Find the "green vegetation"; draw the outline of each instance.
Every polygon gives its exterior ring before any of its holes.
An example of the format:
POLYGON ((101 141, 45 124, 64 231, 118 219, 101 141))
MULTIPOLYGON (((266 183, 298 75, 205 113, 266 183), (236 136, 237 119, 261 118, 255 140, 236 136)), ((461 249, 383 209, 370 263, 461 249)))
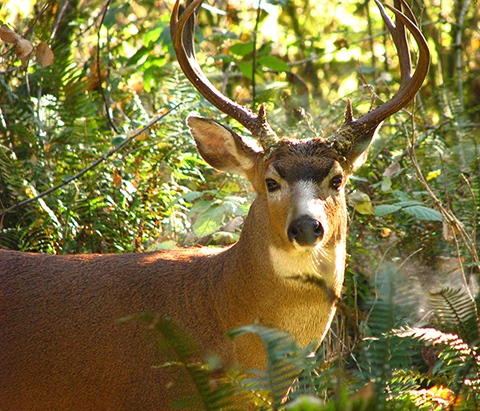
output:
MULTIPOLYGON (((278 331, 250 327, 238 332, 257 332, 266 344, 272 366, 257 378, 229 375, 225 387, 212 394, 205 384, 211 377, 208 363, 191 373, 198 381, 205 410, 226 408, 233 385, 245 387, 244 395, 267 409, 281 409, 282 394, 293 373, 301 374, 290 390, 286 406, 290 410, 472 410, 480 408, 478 286, 479 274, 478 239, 480 192, 480 9, 470 0, 420 0, 411 5, 432 51, 432 66, 415 105, 391 117, 383 126, 370 151, 368 163, 351 179, 349 256, 344 293, 337 318, 322 347, 314 357, 278 331)), ((135 252, 201 244, 227 244, 236 240, 253 192, 243 179, 215 172, 199 157, 184 121, 189 112, 220 119, 240 133, 242 128, 217 111, 190 86, 176 64, 169 33, 170 4, 162 1, 117 2, 103 1, 31 1, 28 11, 21 11, 14 1, 0 6, 1 39, 0 92, 0 248, 61 254, 135 252), (58 189, 24 205, 17 205, 59 185, 58 189), (97 162, 92 169, 72 179, 97 162)), ((266 101, 269 119, 278 135, 304 137, 328 134, 341 125, 347 98, 352 100, 357 117, 390 98, 398 87, 400 78, 396 53, 373 1, 349 2, 302 0, 231 1, 227 5, 213 1, 199 12, 198 58, 212 82, 233 99, 253 108, 266 101)), ((183 348, 175 366, 189 366, 188 344, 171 323, 158 323, 158 333, 183 348)))

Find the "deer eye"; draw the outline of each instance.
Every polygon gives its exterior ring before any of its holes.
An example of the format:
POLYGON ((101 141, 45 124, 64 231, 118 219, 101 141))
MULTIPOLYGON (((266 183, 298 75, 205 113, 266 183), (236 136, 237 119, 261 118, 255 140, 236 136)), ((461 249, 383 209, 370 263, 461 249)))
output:
POLYGON ((276 181, 270 178, 266 178, 265 181, 268 192, 273 192, 279 189, 280 187, 279 183, 276 181))
POLYGON ((333 177, 330 182, 330 185, 332 189, 337 190, 339 189, 343 181, 343 176, 339 175, 333 177))

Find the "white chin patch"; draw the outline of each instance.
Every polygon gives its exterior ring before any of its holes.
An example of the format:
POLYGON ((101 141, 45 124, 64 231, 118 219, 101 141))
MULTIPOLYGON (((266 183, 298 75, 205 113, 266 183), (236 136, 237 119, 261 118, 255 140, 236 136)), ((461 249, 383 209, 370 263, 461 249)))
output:
POLYGON ((295 249, 298 253, 309 253, 309 252, 313 253, 318 246, 319 248, 319 243, 314 246, 306 246, 298 244, 299 243, 295 240, 294 239, 292 243, 295 249))
POLYGON ((290 252, 271 246, 269 248, 270 260, 277 274, 281 276, 291 276, 305 274, 312 274, 321 275, 319 268, 321 263, 334 264, 335 260, 335 256, 318 247, 310 247, 295 245, 296 251, 290 252))

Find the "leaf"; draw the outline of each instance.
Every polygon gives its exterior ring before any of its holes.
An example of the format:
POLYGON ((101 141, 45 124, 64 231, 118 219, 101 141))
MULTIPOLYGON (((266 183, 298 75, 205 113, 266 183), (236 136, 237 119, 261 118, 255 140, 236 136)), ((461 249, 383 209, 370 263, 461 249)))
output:
POLYGON ((381 217, 395 212, 401 209, 401 207, 397 205, 380 205, 375 207, 374 208, 373 210, 375 215, 381 217))
POLYGON ((17 41, 16 46, 15 48, 17 57, 21 59, 24 59, 30 56, 34 48, 32 43, 26 39, 20 38, 17 41))
POLYGON ((362 214, 374 214, 369 196, 367 194, 360 191, 355 191, 349 195, 348 200, 354 203, 355 205, 355 210, 362 214))
POLYGON ((120 173, 117 168, 114 168, 113 179, 113 183, 115 188, 120 188, 122 185, 122 177, 120 173))
POLYGON ((395 204, 403 208, 404 207, 414 206, 419 205, 419 206, 423 204, 422 203, 418 201, 401 201, 395 204))
POLYGON ((231 213, 238 216, 246 215, 248 212, 248 206, 241 204, 241 202, 237 200, 239 198, 233 197, 228 197, 224 203, 225 204, 223 204, 226 210, 231 213))
POLYGON ((420 205, 405 207, 401 210, 421 220, 432 221, 442 221, 442 217, 440 213, 436 210, 420 205))
POLYGON ((50 48, 45 42, 42 42, 37 46, 36 51, 36 56, 42 68, 48 67, 49 66, 53 64, 54 60, 54 56, 53 52, 50 48))
POLYGON ((268 68, 272 70, 281 72, 290 70, 290 68, 286 63, 275 56, 271 55, 267 55, 259 58, 258 61, 259 64, 268 68))
POLYGON ((245 56, 253 52, 254 48, 254 44, 255 43, 251 42, 246 43, 240 42, 229 47, 230 52, 233 54, 244 57, 245 56))
POLYGON ((167 250, 171 250, 177 247, 177 243, 175 241, 171 240, 167 240, 156 244, 151 245, 153 246, 148 247, 148 251, 167 250))
POLYGON ((144 46, 148 47, 151 42, 156 43, 165 27, 159 26, 156 27, 148 31, 143 37, 144 46))
POLYGON ((218 207, 213 207, 208 210, 197 219, 193 225, 192 228, 194 232, 198 237, 202 237, 211 234, 216 231, 220 228, 223 222, 224 216, 224 208, 220 206, 216 206, 218 207))
POLYGON ((393 163, 384 171, 385 172, 381 175, 384 177, 390 179, 400 172, 402 170, 398 161, 397 161, 393 163))
POLYGON ((15 47, 16 55, 20 60, 22 63, 22 67, 25 71, 27 69, 29 60, 34 48, 32 43, 29 41, 25 39, 18 37, 17 40, 15 47))
POLYGON ((355 210, 362 214, 366 215, 369 214, 373 215, 374 213, 373 209, 372 208, 371 202, 367 201, 369 202, 362 202, 358 203, 355 207, 355 210))
POLYGON ((8 43, 16 43, 19 38, 20 40, 20 36, 11 30, 8 26, 4 25, 3 24, 0 28, 0 39, 8 43))
POLYGON ((390 190, 392 186, 392 182, 390 178, 386 177, 384 177, 381 184, 381 190, 384 192, 386 192, 390 190))

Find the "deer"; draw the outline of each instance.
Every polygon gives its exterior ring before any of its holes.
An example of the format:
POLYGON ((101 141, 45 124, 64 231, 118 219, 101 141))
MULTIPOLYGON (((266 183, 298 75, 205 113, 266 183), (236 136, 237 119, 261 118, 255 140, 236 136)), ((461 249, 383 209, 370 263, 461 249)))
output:
POLYGON ((280 329, 293 335, 301 346, 321 342, 330 327, 342 289, 346 260, 347 214, 345 188, 350 176, 366 161, 367 151, 375 134, 384 120, 402 109, 413 100, 427 75, 430 60, 429 49, 412 12, 403 0, 395 0, 394 6, 377 4, 398 52, 401 76, 400 86, 392 98, 356 119, 348 100, 344 122, 332 136, 300 139, 279 138, 267 121, 265 104, 256 114, 219 92, 202 71, 195 53, 196 14, 203 0, 188 1, 185 11, 179 16, 180 0, 173 7, 170 25, 173 43, 179 65, 193 86, 216 108, 239 123, 257 139, 255 143, 214 120, 190 115, 187 122, 200 154, 209 165, 224 172, 238 174, 247 178, 256 192, 239 239, 234 245, 219 249, 199 248, 112 255, 50 255, 0 250, 0 407, 1 411, 42 410, 103 411, 164 410, 181 397, 188 380, 179 370, 161 366, 166 356, 143 335, 144 327, 134 322, 122 323, 118 320, 137 313, 152 312, 172 320, 195 339, 203 353, 216 353, 224 364, 246 369, 265 369, 266 357, 261 342, 252 334, 232 340, 226 337, 227 332, 245 325, 258 324, 280 329), (413 71, 405 29, 411 33, 418 47, 418 63, 413 71), (395 16, 395 23, 387 13, 387 7, 395 16), (301 281, 312 276, 316 281, 301 281))

